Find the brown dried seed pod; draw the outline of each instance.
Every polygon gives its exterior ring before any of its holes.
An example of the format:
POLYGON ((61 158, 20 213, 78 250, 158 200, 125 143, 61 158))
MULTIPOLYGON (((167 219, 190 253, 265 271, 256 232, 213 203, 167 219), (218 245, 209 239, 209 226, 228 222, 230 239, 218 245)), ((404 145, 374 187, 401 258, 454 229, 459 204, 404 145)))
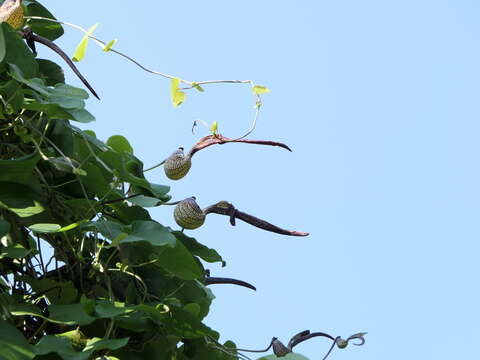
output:
POLYGON ((164 167, 164 171, 167 177, 173 180, 178 180, 182 178, 187 174, 190 169, 192 164, 191 159, 191 154, 184 155, 184 150, 181 146, 178 150, 173 153, 165 160, 164 167))
POLYGON ((205 214, 195 201, 196 199, 195 197, 191 197, 186 199, 179 202, 176 206, 174 210, 174 217, 177 224, 181 227, 185 229, 195 229, 203 225, 205 221, 205 214))

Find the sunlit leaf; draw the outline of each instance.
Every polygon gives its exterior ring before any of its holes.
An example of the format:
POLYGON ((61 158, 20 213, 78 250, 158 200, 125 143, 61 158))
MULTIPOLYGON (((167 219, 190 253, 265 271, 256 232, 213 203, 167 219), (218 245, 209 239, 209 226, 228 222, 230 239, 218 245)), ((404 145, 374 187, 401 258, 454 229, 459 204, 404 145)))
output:
POLYGON ((61 226, 57 224, 35 224, 30 226, 29 225, 29 229, 35 232, 44 233, 54 233, 61 229, 61 226))
POLYGON ((89 40, 89 37, 93 32, 99 24, 100 23, 97 23, 91 27, 84 36, 76 48, 72 59, 73 61, 78 62, 82 60, 85 56, 89 40))
POLYGON ((110 51, 112 47, 116 44, 117 40, 118 39, 113 39, 104 46, 103 51, 106 52, 110 51))
POLYGON ((186 93, 179 89, 180 80, 179 78, 175 78, 171 80, 171 97, 174 107, 177 107, 183 103, 186 98, 186 93))
POLYGON ((107 350, 105 349, 112 350, 116 350, 121 348, 125 346, 128 342, 130 338, 112 339, 108 339, 94 338, 88 340, 86 346, 83 351, 87 352, 88 351, 94 351, 107 350))
POLYGON ((42 337, 38 343, 33 349, 36 355, 45 355, 49 354, 54 353, 58 354, 62 359, 67 360, 86 360, 90 357, 90 353, 84 352, 79 352, 74 349, 72 345, 71 340, 67 337, 61 336, 57 336, 47 335, 42 337))
POLYGON ((257 95, 258 95, 270 92, 270 91, 267 87, 260 85, 255 85, 253 88, 253 92, 257 95))
POLYGON ((218 125, 217 121, 214 121, 211 126, 210 129, 213 134, 216 134, 218 129, 218 125))
POLYGON ((197 83, 193 82, 192 85, 192 87, 201 92, 204 92, 205 91, 203 87, 202 87, 197 83))

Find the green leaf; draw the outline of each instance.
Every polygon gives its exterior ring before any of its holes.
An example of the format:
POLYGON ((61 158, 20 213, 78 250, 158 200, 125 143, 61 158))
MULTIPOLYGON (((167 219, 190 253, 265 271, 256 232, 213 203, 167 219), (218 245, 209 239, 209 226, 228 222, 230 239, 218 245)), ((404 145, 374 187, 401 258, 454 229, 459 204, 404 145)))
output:
POLYGON ((73 56, 72 60, 76 62, 78 62, 82 60, 85 56, 89 40, 89 37, 93 32, 99 24, 100 23, 97 23, 91 27, 84 36, 79 44, 76 49, 73 56))
POLYGON ((111 150, 98 155, 111 169, 114 169, 116 175, 120 180, 149 189, 150 185, 148 181, 144 178, 134 175, 127 166, 130 154, 126 153, 119 153, 111 150))
POLYGON ((39 72, 44 81, 47 86, 53 86, 57 84, 65 82, 65 77, 63 69, 58 65, 50 60, 42 59, 36 59, 39 66, 39 72))
POLYGON ((68 337, 62 336, 55 336, 47 335, 42 337, 38 343, 33 349, 36 355, 45 355, 49 354, 54 353, 58 354, 62 359, 67 360, 86 360, 90 357, 90 353, 86 352, 79 352, 74 349, 72 345, 71 341, 68 337))
POLYGON ((165 185, 161 185, 150 183, 150 187, 149 187, 155 197, 163 201, 169 201, 171 197, 167 195, 170 190, 170 187, 165 185))
POLYGON ((65 109, 83 109, 85 105, 84 100, 89 97, 88 93, 84 90, 67 84, 56 84, 53 88, 49 88, 48 101, 52 103, 56 104, 65 109))
POLYGON ((49 306, 50 315, 49 320, 70 325, 81 325, 79 326, 87 325, 93 322, 95 318, 89 315, 85 310, 84 304, 78 303, 77 304, 61 305, 53 305, 49 306))
POLYGON ((78 349, 82 348, 86 345, 87 339, 86 341, 85 336, 77 327, 77 329, 58 334, 57 336, 61 337, 68 338, 73 347, 78 349))
MULTIPOLYGON (((80 220, 80 221, 73 223, 69 225, 63 227, 58 230, 57 232, 65 232, 73 229, 78 227, 80 224, 88 222, 88 220, 80 220)), ((83 200, 82 198, 81 200, 83 200)))
POLYGON ((6 258, 19 259, 23 258, 29 255, 32 251, 31 249, 26 249, 23 245, 19 244, 15 244, 7 246, 2 246, 0 250, 0 259, 6 258))
POLYGON ((120 135, 115 135, 110 137, 107 141, 107 145, 108 145, 118 152, 126 152, 132 154, 133 154, 133 149, 130 144, 128 140, 124 137, 120 135))
POLYGON ((175 231, 171 233, 173 233, 177 240, 181 241, 184 246, 194 255, 199 257, 203 260, 210 263, 219 262, 224 263, 222 257, 218 254, 216 250, 207 247, 203 245, 198 242, 193 238, 187 236, 183 233, 179 231, 175 231))
POLYGON ((87 325, 95 321, 95 318, 89 315, 86 311, 88 304, 76 303, 77 304, 61 305, 50 305, 49 308, 50 316, 46 317, 40 310, 38 307, 28 304, 18 304, 10 305, 9 309, 11 314, 15 316, 34 316, 39 317, 51 322, 68 325, 78 325, 82 326, 87 325))
POLYGON ((7 182, 0 182, 0 208, 3 207, 15 213, 21 217, 27 217, 42 213, 44 209, 41 203, 38 195, 25 185, 7 182))
POLYGON ((83 123, 87 123, 95 121, 95 118, 91 113, 84 109, 72 109, 65 112, 67 112, 71 116, 67 118, 73 120, 83 123))
POLYGON ((84 349, 84 351, 98 351, 107 349, 110 350, 116 350, 121 348, 128 344, 129 339, 128 337, 126 338, 104 340, 106 339, 96 338, 90 339, 87 341, 87 345, 84 349))
POLYGON ((84 176, 87 175, 87 172, 79 168, 80 164, 75 160, 68 157, 58 157, 54 158, 48 158, 48 162, 52 164, 57 170, 68 173, 71 173, 84 176))
POLYGON ((28 360, 33 359, 35 355, 32 351, 32 347, 23 336, 22 333, 9 323, 6 321, 0 318, 0 359, 5 360, 28 360))
POLYGON ((112 240, 116 238, 121 234, 125 232, 127 227, 122 224, 116 222, 110 221, 97 221, 95 222, 90 222, 80 225, 80 229, 86 231, 97 231, 107 238, 112 240))
POLYGON ((161 201, 157 198, 141 195, 129 199, 128 201, 142 207, 148 208, 151 207, 155 207, 160 205, 164 202, 161 201))
POLYGON ((61 226, 57 224, 43 224, 39 223, 39 224, 30 225, 28 228, 33 231, 35 232, 42 233, 54 233, 61 229, 61 226))
POLYGON ((6 235, 10 230, 10 223, 1 219, 0 220, 0 238, 6 235))
POLYGON ((172 316, 164 319, 165 325, 168 331, 174 334, 183 338, 191 339, 200 338, 207 336, 214 337, 219 335, 212 330, 212 329, 202 323, 198 318, 188 311, 180 308, 172 308, 171 310, 172 316))
POLYGON ((2 62, 5 57, 6 53, 6 45, 3 30, 3 28, 0 28, 0 62, 2 62))
POLYGON ((218 125, 217 121, 214 121, 211 126, 210 128, 211 132, 215 135, 216 134, 218 129, 218 125))
POLYGON ((0 93, 4 98, 9 100, 5 109, 7 113, 11 113, 19 111, 23 106, 24 101, 24 97, 22 87, 20 83, 12 79, 4 83, 0 84, 0 93))
POLYGON ((103 51, 106 52, 110 51, 112 47, 116 44, 117 40, 118 39, 113 39, 104 46, 103 51))
POLYGON ((25 185, 30 185, 32 180, 34 168, 40 159, 39 153, 34 153, 18 158, 10 160, 0 160, 0 182, 8 182, 17 183, 25 185))
POLYGON ((50 304, 63 305, 67 305, 72 303, 77 300, 78 292, 74 285, 72 281, 62 282, 58 282, 52 279, 44 278, 39 280, 24 276, 20 277, 17 277, 17 279, 27 282, 37 294, 41 295, 45 295, 48 299, 50 304))
POLYGON ((198 262, 183 244, 183 243, 177 240, 175 248, 167 248, 158 255, 159 262, 157 264, 169 272, 182 279, 189 280, 199 279, 204 276, 204 272, 198 262))
POLYGON ((5 42, 6 53, 3 61, 4 63, 15 64, 22 72, 26 78, 31 78, 36 76, 38 72, 38 65, 33 54, 22 39, 18 35, 5 21, 0 26, 2 28, 5 42))
POLYGON ((258 95, 270 92, 270 91, 267 87, 260 85, 255 85, 253 88, 253 90, 254 94, 258 95))
POLYGON ((147 242, 154 246, 164 246, 173 248, 176 244, 176 240, 175 238, 168 229, 156 222, 152 221, 135 221, 132 223, 132 227, 131 231, 128 231, 128 236, 119 242, 122 244, 131 243, 142 241, 147 242))
MULTIPOLYGON (((34 19, 30 19, 28 23, 28 27, 32 28, 33 32, 50 40, 53 41, 63 35, 64 31, 61 24, 55 22, 44 20, 34 19)), ((24 0, 23 2, 26 7, 26 14, 29 16, 33 16, 42 17, 50 19, 55 19, 55 17, 44 7, 36 1, 24 0)))
POLYGON ((113 318, 130 313, 135 310, 131 307, 125 306, 125 303, 119 302, 114 302, 101 300, 96 303, 95 309, 95 313, 96 317, 101 318, 113 318))
POLYGON ((175 78, 171 80, 171 97, 174 107, 178 107, 180 105, 184 102, 186 98, 186 93, 179 89, 180 80, 179 78, 175 78))
POLYGON ((204 92, 205 91, 203 87, 201 87, 198 83, 194 82, 192 83, 192 87, 196 89, 196 90, 200 92, 204 92))

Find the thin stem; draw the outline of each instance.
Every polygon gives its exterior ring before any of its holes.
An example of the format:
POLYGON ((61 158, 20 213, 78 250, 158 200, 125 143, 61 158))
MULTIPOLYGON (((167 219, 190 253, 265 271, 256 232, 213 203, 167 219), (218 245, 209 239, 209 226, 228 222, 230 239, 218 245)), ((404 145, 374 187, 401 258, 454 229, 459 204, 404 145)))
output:
POLYGON ((334 340, 330 348, 326 354, 322 359, 323 360, 327 359, 327 358, 333 350, 336 344, 336 340, 334 340))
MULTIPOLYGON (((171 80, 177 78, 183 83, 187 84, 192 88, 198 85, 223 84, 231 83, 232 84, 250 84, 253 90, 255 85, 253 80, 218 80, 192 81, 186 80, 176 76, 156 71, 149 69, 133 58, 117 50, 111 48, 108 50, 115 53, 118 55, 123 57, 136 65, 146 72, 160 76, 171 80)), ((36 16, 26 16, 25 19, 31 19, 49 21, 72 27, 86 34, 91 39, 97 43, 100 47, 104 48, 107 44, 107 43, 88 33, 89 32, 80 26, 72 23, 60 21, 48 18, 36 16)), ((246 133, 234 140, 244 139, 255 130, 261 106, 261 99, 259 95, 255 93, 256 103, 256 109, 254 119, 251 128, 246 133)), ((162 165, 160 164, 145 171, 147 171, 162 165)))
POLYGON ((40 258, 40 262, 43 274, 45 274, 45 268, 42 254, 40 238, 37 234, 37 245, 40 258))
POLYGON ((114 203, 119 202, 120 202, 136 197, 143 195, 141 194, 134 194, 129 196, 117 199, 106 201, 101 202, 97 205, 105 205, 114 203))
POLYGON ((148 171, 152 170, 161 166, 165 163, 166 159, 161 162, 151 167, 146 169, 143 171, 144 173, 148 171))

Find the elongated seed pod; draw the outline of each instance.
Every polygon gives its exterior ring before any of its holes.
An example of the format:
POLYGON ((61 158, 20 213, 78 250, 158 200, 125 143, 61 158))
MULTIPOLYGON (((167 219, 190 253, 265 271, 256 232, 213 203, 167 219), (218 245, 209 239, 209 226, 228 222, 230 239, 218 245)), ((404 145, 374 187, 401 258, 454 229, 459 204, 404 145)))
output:
POLYGON ((178 180, 182 178, 187 174, 190 169, 192 164, 191 161, 191 157, 189 154, 185 155, 184 150, 181 146, 178 150, 173 153, 165 160, 164 167, 164 171, 167 177, 173 180, 178 180))
POLYGON ((174 210, 174 218, 177 224, 181 227, 185 229, 195 229, 203 225, 205 221, 205 214, 195 201, 196 199, 195 197, 191 197, 186 199, 179 202, 176 206, 174 210))
POLYGON ((24 21, 24 14, 22 4, 22 0, 6 0, 0 8, 0 22, 6 22, 10 25, 15 29, 16 29, 22 26, 24 21))

